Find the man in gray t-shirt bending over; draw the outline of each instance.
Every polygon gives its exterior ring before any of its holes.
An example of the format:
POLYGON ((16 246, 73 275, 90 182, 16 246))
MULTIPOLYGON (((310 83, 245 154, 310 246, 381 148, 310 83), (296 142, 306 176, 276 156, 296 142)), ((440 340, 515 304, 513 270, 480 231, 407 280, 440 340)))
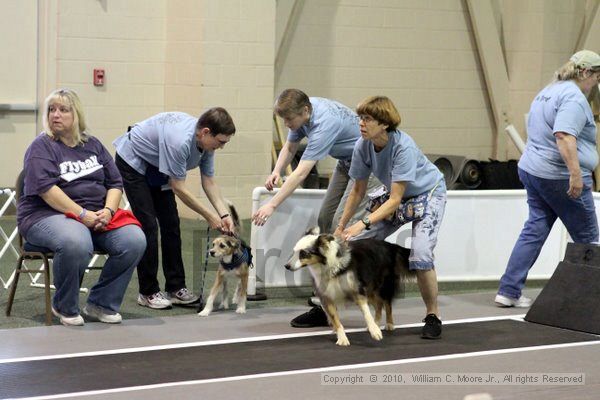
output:
MULTIPOLYGON (((282 118, 289 131, 287 140, 282 149, 272 173, 265 182, 265 187, 271 191, 280 180, 282 172, 290 163, 298 149, 301 140, 307 137, 307 146, 298 165, 290 176, 286 179, 278 193, 274 196, 253 215, 252 220, 258 226, 263 226, 276 208, 299 187, 316 163, 329 155, 338 160, 327 190, 318 218, 318 224, 322 232, 333 232, 341 216, 352 185, 349 170, 355 143, 360 138, 359 119, 356 113, 349 108, 335 101, 317 97, 309 97, 303 92, 297 89, 286 89, 277 98, 275 104, 275 113, 282 118)), ((327 326, 327 317, 319 306, 291 321, 293 327, 327 326)), ((359 221, 365 214, 366 199, 364 198, 352 220, 359 221)), ((372 178, 368 180, 370 190, 378 185, 377 179, 372 178)))
POLYGON ((180 112, 161 113, 135 124, 130 131, 115 140, 116 153, 116 164, 123 178, 124 187, 133 212, 140 222, 147 239, 147 250, 138 266, 139 289, 138 304, 155 309, 170 308, 171 304, 192 304, 199 298, 186 289, 184 269, 181 252, 180 224, 175 196, 205 219, 212 228, 227 232, 233 232, 234 224, 214 177, 214 151, 224 147, 235 133, 235 126, 228 112, 224 108, 216 107, 205 111, 199 118, 180 112), (199 167, 202 187, 215 211, 203 205, 185 185, 187 171, 199 167), (159 226, 161 235, 162 264, 165 277, 165 295, 160 289, 157 278, 158 268, 158 232, 159 226))

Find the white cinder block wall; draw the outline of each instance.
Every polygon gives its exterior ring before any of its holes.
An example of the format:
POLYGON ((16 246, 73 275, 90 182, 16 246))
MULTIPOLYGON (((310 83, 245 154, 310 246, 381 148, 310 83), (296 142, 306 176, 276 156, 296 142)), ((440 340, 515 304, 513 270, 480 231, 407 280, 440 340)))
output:
MULTIPOLYGON (((274 85, 277 93, 288 87, 302 88, 310 95, 334 98, 353 108, 364 97, 375 94, 383 94, 392 98, 403 117, 401 128, 409 132, 425 152, 462 155, 482 160, 492 157, 494 121, 469 17, 464 0, 349 0, 329 1, 305 0, 281 71, 275 71, 280 78, 274 85)), ((575 50, 578 37, 584 23, 586 2, 575 0, 502 0, 494 2, 501 40, 507 59, 514 124, 524 134, 523 114, 527 112, 532 98, 551 79, 553 71, 568 59, 575 50)), ((519 154, 507 138, 507 153, 500 158, 518 158, 519 154)), ((596 41, 596 51, 600 50, 600 41, 596 41)))
POLYGON ((111 142, 126 130, 128 125, 164 109, 166 43, 165 38, 166 8, 164 0, 93 1, 61 0, 56 2, 57 21, 56 54, 56 76, 54 82, 49 82, 46 93, 57 87, 66 87, 76 90, 81 97, 91 133, 99 137, 110 151, 115 153, 111 142), (103 68, 106 74, 105 85, 101 87, 92 86, 93 68, 103 68))
MULTIPOLYGON (((273 72, 275 26, 275 0, 269 0, 211 0, 207 1, 167 1, 167 54, 166 108, 182 110, 198 116, 202 110, 216 106, 223 106, 232 114, 237 131, 230 143, 216 154, 216 178, 224 195, 234 203, 243 217, 250 215, 252 189, 263 182, 265 176, 271 165, 270 155, 272 126, 273 72)), ((200 193, 200 182, 199 171, 190 172, 188 180, 200 193)), ((183 216, 195 217, 193 212, 181 204, 180 211, 183 216)))
MULTIPOLYGON (((216 159, 216 178, 225 196, 236 204, 243 218, 250 215, 252 189, 263 181, 271 165, 270 155, 272 120, 275 0, 221 0, 217 1, 179 0, 133 0, 119 1, 73 0, 55 0, 58 22, 56 46, 56 80, 48 87, 71 87, 80 94, 92 132, 114 153, 111 142, 124 131, 128 125, 162 111, 182 111, 198 116, 209 107, 222 106, 230 112, 236 125, 237 133, 229 145, 218 153, 216 159), (93 68, 105 68, 106 84, 102 87, 94 87, 91 83, 93 68)), ((201 198, 205 197, 201 190, 198 169, 188 174, 188 184, 201 198)), ((182 216, 196 218, 195 214, 181 203, 180 212, 182 216)))
POLYGON ((384 1, 354 0, 326 1, 306 0, 276 87, 277 92, 287 87, 302 87, 309 95, 335 98, 351 107, 367 96, 377 94, 387 95, 394 101, 402 116, 401 129, 406 130, 424 150, 431 153, 460 154, 479 159, 489 157, 492 149, 492 121, 468 18, 462 1, 418 1, 396 0, 384 1))
MULTIPOLYGON (((275 66, 276 48, 284 27, 294 0, 68 0, 26 1, 27 8, 14 8, 14 0, 0 0, 2 13, 14 13, 14 18, 3 15, 4 31, 30 35, 34 28, 23 23, 25 9, 30 15, 29 21, 39 21, 37 103, 52 89, 67 86, 81 94, 91 131, 112 151, 111 142, 132 123, 165 110, 182 110, 198 116, 205 108, 220 105, 230 110, 239 131, 231 143, 217 154, 217 178, 226 196, 234 201, 244 218, 250 216, 251 188, 261 185, 271 168, 272 107, 274 96, 287 87, 299 87, 311 95, 335 98, 352 107, 369 94, 386 94, 394 100, 404 118, 401 127, 411 134, 426 152, 462 155, 484 160, 492 155, 494 122, 470 20, 463 0, 305 0, 289 35, 286 47, 275 66), (104 87, 92 86, 92 69, 105 68, 107 81, 104 87)), ((576 50, 586 26, 592 22, 593 1, 575 0, 493 0, 493 6, 508 70, 513 121, 523 135, 523 118, 535 93, 551 79, 552 72, 576 50)), ((24 146, 35 137, 35 112, 5 112, 0 115, 1 141, 0 186, 11 186, 22 161, 24 146)), ((1 38, 5 54, 17 54, 3 61, 15 64, 2 70, 22 72, 33 51, 7 36, 1 38)), ((22 97, 11 90, 4 91, 1 103, 26 103, 32 94, 22 97)), ((0 74, 0 87, 15 88, 14 79, 25 80, 18 74, 0 74)), ((201 191, 197 171, 189 175, 190 187, 200 196, 201 191)), ((600 36, 588 38, 589 48, 600 52, 600 36)), ((519 155, 508 140, 507 152, 499 158, 515 158, 519 155)), ((195 217, 183 204, 180 208, 184 216, 195 217)), ((23 94, 31 85, 23 81, 23 94)))

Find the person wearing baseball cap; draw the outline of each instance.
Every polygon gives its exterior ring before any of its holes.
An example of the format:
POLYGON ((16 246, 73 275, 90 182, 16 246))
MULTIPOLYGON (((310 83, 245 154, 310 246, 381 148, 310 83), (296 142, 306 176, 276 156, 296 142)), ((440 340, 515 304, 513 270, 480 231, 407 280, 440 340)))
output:
POLYGON ((598 226, 592 193, 592 174, 598 163, 598 153, 596 149, 596 125, 588 99, 592 90, 596 90, 600 81, 600 57, 595 51, 581 50, 571 56, 569 60, 555 72, 554 80, 537 94, 531 105, 527 123, 528 141, 518 164, 519 177, 526 190, 529 209, 529 216, 509 259, 506 270, 501 279, 495 302, 500 307, 529 307, 533 301, 523 296, 522 292, 529 270, 535 262, 557 217, 561 220, 574 242, 587 244, 598 242, 599 235, 598 226))
POLYGON ((575 66, 577 68, 581 70, 586 69, 590 69, 595 70, 600 69, 600 55, 592 51, 588 50, 582 50, 572 55, 570 60, 575 66))

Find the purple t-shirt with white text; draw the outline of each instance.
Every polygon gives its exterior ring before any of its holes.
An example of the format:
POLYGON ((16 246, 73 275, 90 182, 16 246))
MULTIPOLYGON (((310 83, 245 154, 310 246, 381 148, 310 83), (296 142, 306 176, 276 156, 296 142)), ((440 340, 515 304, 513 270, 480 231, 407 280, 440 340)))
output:
POLYGON ((55 141, 43 132, 34 140, 25 153, 24 162, 24 187, 17 208, 17 224, 22 235, 26 236, 28 229, 34 224, 47 217, 61 213, 48 205, 39 195, 56 185, 71 199, 80 206, 92 211, 96 211, 104 208, 107 190, 114 188, 122 190, 122 179, 110 154, 97 138, 88 135, 89 140, 83 144, 70 148, 60 141, 55 141))

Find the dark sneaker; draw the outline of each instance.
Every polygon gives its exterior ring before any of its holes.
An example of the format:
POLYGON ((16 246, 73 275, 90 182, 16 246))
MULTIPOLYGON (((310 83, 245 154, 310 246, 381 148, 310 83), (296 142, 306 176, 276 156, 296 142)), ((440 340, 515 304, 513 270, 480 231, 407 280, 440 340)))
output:
POLYGON ((422 329, 421 337, 424 339, 440 339, 442 330, 442 321, 434 314, 432 313, 427 315, 423 321, 425 324, 422 329))
POLYGON ((324 311, 321 307, 313 307, 311 310, 296 317, 290 323, 292 327, 301 328, 305 328, 327 326, 329 326, 327 316, 324 311))

